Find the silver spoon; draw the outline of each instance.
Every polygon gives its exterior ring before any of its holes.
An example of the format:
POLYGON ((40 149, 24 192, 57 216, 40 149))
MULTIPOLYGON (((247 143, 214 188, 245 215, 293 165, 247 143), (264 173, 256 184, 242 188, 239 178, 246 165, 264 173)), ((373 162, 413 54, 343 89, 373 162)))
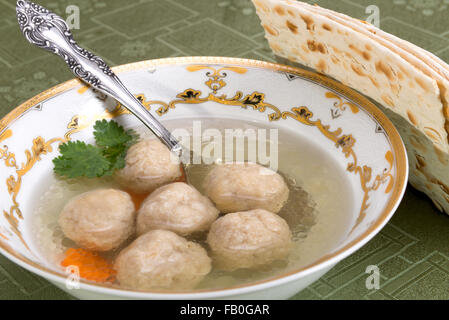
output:
MULTIPOLYGON (((62 18, 43 7, 32 2, 23 0, 18 0, 16 6, 17 17, 21 30, 25 37, 30 43, 60 56, 66 63, 72 72, 79 78, 86 83, 118 101, 133 114, 161 140, 177 157, 181 158, 183 154, 183 147, 172 135, 141 103, 123 84, 106 63, 101 58, 82 48, 76 43, 68 26, 62 18)), ((185 167, 182 168, 185 175, 185 167)))

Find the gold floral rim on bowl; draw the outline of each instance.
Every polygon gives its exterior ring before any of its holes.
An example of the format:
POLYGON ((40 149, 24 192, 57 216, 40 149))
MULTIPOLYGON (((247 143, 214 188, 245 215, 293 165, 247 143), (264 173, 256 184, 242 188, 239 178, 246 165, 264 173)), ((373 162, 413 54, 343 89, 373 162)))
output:
MULTIPOLYGON (((212 57, 180 57, 151 60, 124 65, 113 68, 116 73, 145 69, 166 65, 187 65, 191 72, 207 68, 214 65, 232 65, 236 73, 242 72, 239 66, 248 67, 253 67, 292 74, 324 87, 331 89, 353 102, 355 105, 342 102, 339 96, 329 91, 327 98, 340 100, 335 105, 338 110, 343 111, 347 106, 354 114, 358 108, 354 105, 360 106, 376 120, 383 128, 391 145, 392 153, 387 160, 396 168, 395 178, 388 179, 388 173, 378 179, 385 179, 392 186, 388 187, 392 193, 388 203, 378 218, 365 232, 343 247, 323 257, 312 264, 294 271, 290 271, 278 276, 263 280, 224 289, 185 291, 178 292, 160 291, 141 292, 149 294, 181 294, 218 293, 229 290, 252 287, 276 280, 285 279, 290 276, 309 271, 322 264, 329 264, 350 254, 369 240, 376 232, 385 225, 397 207, 406 187, 408 172, 407 156, 401 138, 391 122, 374 104, 360 94, 338 82, 320 74, 294 67, 261 61, 236 58, 212 57)), ((0 137, 5 133, 7 128, 24 114, 27 110, 48 99, 81 85, 79 91, 85 88, 79 80, 73 79, 45 91, 30 99, 13 110, 0 121, 0 137)), ((344 149, 346 143, 351 144, 350 137, 330 132, 320 123, 310 120, 313 115, 307 108, 294 108, 290 111, 280 113, 273 105, 265 104, 262 111, 268 107, 275 111, 268 116, 277 118, 273 120, 290 117, 307 125, 314 125, 337 144, 343 138, 341 146, 348 158, 351 154, 349 149, 344 149)), ((22 262, 33 271, 48 278, 59 282, 64 281, 64 276, 57 272, 46 268, 25 257, 13 249, 4 241, 0 240, 0 251, 16 262, 22 262)), ((218 99, 216 94, 225 84, 219 76, 221 71, 229 66, 219 69, 212 67, 207 84, 214 94, 211 99, 218 99)), ((94 289, 98 287, 109 290, 111 294, 121 292, 140 292, 111 286, 82 281, 80 282, 87 288, 94 289)), ((193 91, 180 93, 178 96, 180 103, 202 103, 197 92, 193 91)), ((162 105, 156 112, 161 116, 173 108, 175 104, 162 105)), ((248 100, 258 98, 254 96, 248 96, 248 100)), ((363 182, 363 172, 360 172, 360 177, 363 182)), ((238 97, 236 106, 240 100, 244 97, 238 97)), ((361 215, 364 210, 362 204, 361 215)))

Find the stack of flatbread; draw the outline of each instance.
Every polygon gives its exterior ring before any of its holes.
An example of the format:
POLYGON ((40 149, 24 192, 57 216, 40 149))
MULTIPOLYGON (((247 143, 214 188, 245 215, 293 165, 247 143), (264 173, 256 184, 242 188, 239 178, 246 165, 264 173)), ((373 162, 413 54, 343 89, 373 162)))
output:
POLYGON ((315 69, 320 72, 328 75, 361 92, 384 106, 384 110, 397 127, 406 145, 410 164, 410 182, 414 187, 428 195, 440 210, 449 214, 449 66, 432 54, 406 41, 389 34, 367 23, 336 12, 297 1, 285 0, 253 0, 271 48, 279 56, 315 69))

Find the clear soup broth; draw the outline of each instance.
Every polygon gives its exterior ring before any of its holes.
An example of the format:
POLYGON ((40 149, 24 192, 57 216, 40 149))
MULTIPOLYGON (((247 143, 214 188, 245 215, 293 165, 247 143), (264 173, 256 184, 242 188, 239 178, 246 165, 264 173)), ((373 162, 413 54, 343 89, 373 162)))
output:
MULTIPOLYGON (((349 230, 352 219, 352 195, 350 185, 343 170, 322 150, 306 139, 288 130, 278 128, 278 173, 283 176, 290 190, 289 198, 279 214, 288 224, 292 233, 294 246, 288 258, 257 269, 242 269, 230 272, 225 272, 213 269, 195 289, 199 290, 228 288, 274 277, 307 266, 336 248, 349 230)), ((122 188, 110 177, 105 178, 64 180, 51 175, 48 180, 48 186, 42 193, 37 203, 33 217, 33 224, 36 247, 44 259, 55 269, 64 272, 64 268, 60 264, 67 249, 78 246, 69 239, 65 238, 57 222, 59 214, 64 206, 72 197, 87 191, 100 188, 122 188)), ((266 129, 275 128, 262 123, 220 119, 205 118, 200 120, 202 129, 215 128, 224 133, 224 129, 266 129)), ((189 182, 203 194, 202 182, 212 165, 195 164, 187 167, 189 182)), ((192 131, 192 120, 183 119, 162 122, 171 130, 181 128, 192 131)), ((142 139, 151 138, 152 134, 144 127, 135 128, 142 139)), ((112 263, 120 249, 102 255, 112 263)), ((190 239, 197 242, 207 249, 205 237, 190 239)), ((247 148, 247 140, 243 148, 247 148)), ((113 286, 121 286, 118 282, 113 286)), ((202 145, 203 149, 207 142, 202 145)))

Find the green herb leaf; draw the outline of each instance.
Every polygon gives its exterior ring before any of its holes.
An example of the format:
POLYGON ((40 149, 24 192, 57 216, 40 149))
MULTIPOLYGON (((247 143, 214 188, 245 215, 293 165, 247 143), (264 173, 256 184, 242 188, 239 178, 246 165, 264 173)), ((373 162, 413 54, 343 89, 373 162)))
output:
POLYGON ((74 178, 83 176, 91 178, 99 177, 105 174, 110 168, 110 163, 103 155, 100 149, 92 145, 88 145, 81 141, 76 141, 74 142, 70 141, 60 145, 59 148, 61 155, 53 160, 55 173, 68 178, 74 178))
POLYGON ((96 144, 100 147, 106 148, 113 147, 125 147, 130 145, 136 138, 136 133, 132 130, 124 131, 126 130, 115 121, 100 120, 95 122, 94 129, 94 133, 96 144))
POLYGON ((85 176, 90 178, 110 175, 116 170, 124 167, 126 154, 130 146, 137 142, 138 136, 134 130, 126 130, 116 122, 112 120, 110 121, 102 120, 96 122, 94 126, 94 134, 97 146, 88 145, 80 141, 64 143, 60 147, 61 156, 53 160, 55 166, 54 169, 55 173, 70 178, 85 176))
POLYGON ((115 170, 123 168, 125 165, 125 159, 127 151, 131 145, 138 141, 138 136, 134 130, 126 130, 115 121, 109 121, 103 120, 101 121, 97 121, 94 126, 95 131, 94 134, 97 145, 103 148, 103 155, 107 158, 111 165, 110 170, 106 174, 110 175, 115 170))

